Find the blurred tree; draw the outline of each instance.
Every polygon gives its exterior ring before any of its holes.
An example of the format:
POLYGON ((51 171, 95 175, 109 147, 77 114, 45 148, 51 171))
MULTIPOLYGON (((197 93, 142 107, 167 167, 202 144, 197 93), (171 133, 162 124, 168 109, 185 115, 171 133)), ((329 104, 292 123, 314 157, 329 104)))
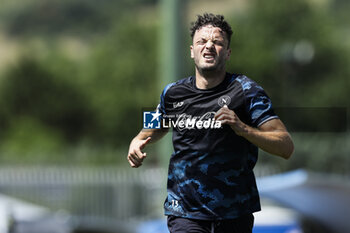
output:
POLYGON ((130 140, 142 126, 142 108, 155 108, 158 103, 160 92, 157 82, 158 40, 157 26, 153 13, 147 21, 146 16, 138 17, 135 9, 134 15, 130 10, 130 16, 118 16, 111 31, 94 40, 94 44, 88 57, 78 62, 71 61, 59 50, 54 41, 49 41, 51 50, 45 51, 45 55, 37 54, 34 48, 25 50, 31 55, 21 59, 17 66, 9 67, 3 75, 0 85, 0 122, 1 132, 3 136, 2 145, 10 151, 21 151, 14 149, 18 139, 18 147, 27 148, 21 144, 22 130, 27 122, 33 136, 33 140, 45 134, 39 132, 47 132, 47 137, 57 138, 58 143, 63 140, 62 146, 70 145, 65 154, 71 155, 70 161, 99 163, 99 161, 115 160, 115 148, 120 147, 124 150, 130 140), (33 129, 38 125, 38 133, 33 129), (15 127, 18 121, 21 126, 15 127))
POLYGON ((64 156, 66 142, 62 134, 59 129, 50 128, 37 119, 30 117, 22 116, 24 117, 16 117, 7 128, 8 128, 3 134, 3 140, 1 140, 0 151, 0 159, 1 163, 11 163, 28 164, 46 162, 51 162, 56 163, 68 158, 64 156))
MULTIPOLYGON (((346 23, 337 24, 338 20, 345 17, 342 13, 339 19, 337 13, 331 14, 333 8, 316 6, 312 1, 301 0, 289 1, 270 0, 264 1, 252 0, 248 11, 231 19, 234 31, 232 46, 232 57, 229 69, 235 72, 246 74, 260 83, 272 98, 274 106, 292 107, 340 107, 349 108, 348 93, 350 86, 349 47, 344 39, 344 31, 346 23)), ((335 132, 331 133, 322 133, 316 132, 292 133, 295 141, 296 154, 287 164, 270 156, 260 156, 261 163, 271 163, 286 169, 293 169, 301 167, 332 172, 344 172, 349 169, 348 147, 347 146, 348 134, 335 132), (343 149, 336 149, 335 145, 339 146, 343 149)), ((283 119, 288 126, 288 119, 296 118, 306 126, 314 125, 332 124, 316 114, 318 112, 309 108, 307 112, 311 113, 311 123, 297 115, 290 109, 284 109, 288 112, 287 119, 283 119)), ((345 8, 344 0, 331 1, 330 7, 334 4, 342 4, 345 8)), ((342 126, 346 132, 346 119, 342 126)))
POLYGON ((342 25, 343 28, 345 33, 347 33, 344 35, 349 35, 350 31, 349 30, 350 14, 349 16, 350 2, 347 0, 334 0, 330 2, 330 8, 331 16, 333 16, 338 24, 342 25))
POLYGON ((98 142, 103 142, 111 144, 115 146, 126 146, 132 137, 139 131, 142 126, 142 108, 156 108, 160 93, 157 82, 157 72, 158 36, 155 24, 145 24, 138 19, 127 18, 118 22, 114 30, 109 34, 95 47, 95 51, 83 69, 82 77, 84 88, 92 100, 94 110, 97 114, 99 125, 95 130, 93 137, 98 142))
POLYGON ((34 36, 55 37, 64 34, 73 34, 80 37, 89 37, 109 31, 113 26, 113 22, 125 13, 125 9, 131 8, 136 6, 139 7, 155 4, 155 0, 121 0, 117 1, 103 0, 49 0, 34 0, 27 2, 22 0, 21 4, 15 4, 13 8, 1 11, 2 18, 5 22, 6 31, 11 35, 16 37, 27 36, 34 36))
POLYGON ((261 83, 273 97, 275 105, 284 106, 348 106, 347 95, 347 90, 349 86, 348 78, 350 71, 348 64, 349 60, 349 53, 343 53, 347 48, 338 41, 342 39, 335 36, 339 29, 327 10, 313 6, 310 2, 305 0, 287 1, 272 0, 262 1, 253 0, 249 12, 242 17, 232 20, 235 33, 233 39, 233 52, 231 69, 247 74, 261 83))
POLYGON ((0 90, 0 106, 3 125, 5 129, 16 124, 16 121, 23 117, 33 118, 47 126, 55 129, 63 134, 67 142, 75 142, 81 137, 87 133, 89 126, 94 124, 93 116, 94 114, 89 107, 88 101, 81 91, 76 87, 67 83, 61 78, 59 73, 52 73, 33 58, 22 58, 17 65, 9 69, 1 81, 0 90))

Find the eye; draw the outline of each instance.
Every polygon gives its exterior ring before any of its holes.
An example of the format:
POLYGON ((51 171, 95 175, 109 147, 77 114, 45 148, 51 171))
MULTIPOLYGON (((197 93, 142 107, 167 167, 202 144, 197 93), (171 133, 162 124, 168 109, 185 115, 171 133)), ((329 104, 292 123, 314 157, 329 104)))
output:
POLYGON ((214 42, 215 44, 220 46, 224 46, 224 41, 220 40, 214 40, 214 42))
POLYGON ((202 45, 206 43, 206 40, 205 39, 201 39, 197 41, 197 44, 202 45))

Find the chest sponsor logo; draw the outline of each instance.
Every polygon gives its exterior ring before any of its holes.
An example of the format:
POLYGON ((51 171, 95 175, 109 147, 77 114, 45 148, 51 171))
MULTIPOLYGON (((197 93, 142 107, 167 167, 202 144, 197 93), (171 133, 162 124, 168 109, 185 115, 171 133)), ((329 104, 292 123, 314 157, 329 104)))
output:
POLYGON ((230 96, 226 95, 219 97, 218 101, 218 105, 221 107, 223 107, 224 105, 228 105, 227 106, 231 103, 231 99, 230 96))

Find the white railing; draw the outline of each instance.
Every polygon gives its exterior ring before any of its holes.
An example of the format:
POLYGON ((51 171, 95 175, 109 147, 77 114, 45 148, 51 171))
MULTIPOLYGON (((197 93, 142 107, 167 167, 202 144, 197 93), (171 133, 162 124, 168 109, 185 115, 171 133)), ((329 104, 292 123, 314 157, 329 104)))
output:
POLYGON ((111 167, 95 168, 59 167, 0 167, 0 192, 15 197, 48 207, 53 210, 66 210, 71 214, 80 218, 100 218, 119 220, 123 221, 138 218, 145 218, 158 216, 162 214, 162 200, 164 196, 166 171, 159 168, 142 168, 138 169, 111 167))
MULTIPOLYGON (((0 193, 25 200, 40 205, 47 207, 54 211, 62 210, 66 211, 71 215, 84 222, 96 222, 135 221, 151 218, 161 217, 163 213, 162 205, 166 194, 166 169, 158 168, 150 168, 142 167, 137 169, 114 167, 97 167, 93 168, 81 167, 45 167, 41 166, 29 167, 8 167, 4 166, 0 168, 0 193)), ((278 173, 277 169, 262 166, 264 167, 257 167, 256 172, 257 177, 278 173)))

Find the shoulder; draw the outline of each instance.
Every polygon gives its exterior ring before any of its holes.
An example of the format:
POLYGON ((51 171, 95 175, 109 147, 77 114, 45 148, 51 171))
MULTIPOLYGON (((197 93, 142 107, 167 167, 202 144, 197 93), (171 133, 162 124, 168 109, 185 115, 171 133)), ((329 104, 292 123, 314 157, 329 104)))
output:
POLYGON ((171 92, 176 91, 177 88, 180 88, 184 86, 188 86, 192 84, 191 83, 193 78, 192 76, 185 78, 184 78, 175 82, 169 84, 164 87, 162 94, 164 97, 167 93, 171 92))
POLYGON ((262 90, 264 89, 253 80, 244 75, 236 75, 238 76, 234 79, 238 82, 239 82, 243 90, 246 91, 252 90, 255 89, 262 90))

